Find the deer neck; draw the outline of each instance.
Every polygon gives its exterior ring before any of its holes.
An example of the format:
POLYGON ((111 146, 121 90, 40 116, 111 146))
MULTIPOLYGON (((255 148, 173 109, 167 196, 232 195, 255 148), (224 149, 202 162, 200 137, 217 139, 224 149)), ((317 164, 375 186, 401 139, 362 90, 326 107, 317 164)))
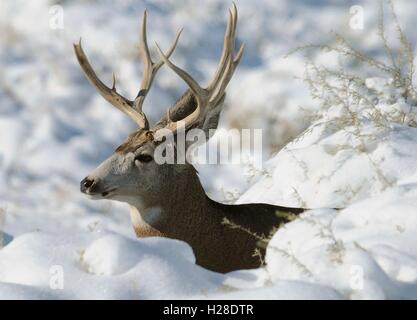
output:
POLYGON ((132 223, 136 233, 139 237, 154 236, 163 236, 182 239, 192 235, 197 232, 198 225, 210 222, 209 207, 209 203, 211 200, 207 197, 201 184, 195 168, 188 164, 180 168, 176 168, 168 173, 165 179, 166 183, 156 191, 144 198, 138 197, 130 202, 131 211, 130 212, 132 223))
POLYGON ((167 181, 176 181, 175 185, 167 185, 167 188, 162 188, 158 198, 154 199, 147 198, 146 202, 139 199, 135 205, 131 204, 131 217, 137 237, 161 236, 184 241, 192 247, 198 264, 214 271, 223 272, 245 268, 259 267, 259 260, 253 257, 257 239, 239 230, 233 230, 222 224, 223 219, 227 218, 238 225, 260 234, 267 234, 273 226, 279 223, 275 214, 276 208, 269 208, 269 215, 266 209, 255 205, 235 205, 224 205, 211 200, 206 195, 194 168, 190 165, 187 169, 180 173, 177 180, 167 179, 167 181), (263 219, 259 219, 259 214, 263 214, 263 219))

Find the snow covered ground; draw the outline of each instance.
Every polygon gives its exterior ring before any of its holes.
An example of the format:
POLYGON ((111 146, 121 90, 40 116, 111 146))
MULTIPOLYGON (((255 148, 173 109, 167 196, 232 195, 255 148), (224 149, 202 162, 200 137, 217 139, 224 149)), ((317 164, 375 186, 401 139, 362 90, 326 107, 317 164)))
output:
MULTIPOLYGON (((208 79, 218 60, 229 3, 219 0, 204 3, 193 1, 20 1, 4 0, 0 4, 0 229, 5 232, 0 242, 0 298, 106 298, 148 299, 152 298, 337 299, 417 298, 417 129, 406 124, 417 118, 411 102, 402 100, 401 93, 391 91, 388 83, 364 68, 359 69, 369 88, 379 88, 384 94, 375 105, 381 113, 406 111, 406 121, 386 121, 382 127, 366 118, 357 126, 333 125, 345 115, 338 105, 323 112, 318 101, 312 100, 305 84, 295 77, 303 75, 306 58, 302 55, 282 56, 298 45, 331 41, 330 29, 343 33, 352 43, 378 58, 383 57, 384 49, 376 34, 378 15, 376 1, 259 1, 239 0, 238 40, 246 43, 245 56, 229 87, 226 105, 221 122, 221 127, 264 128, 265 167, 253 177, 246 166, 200 166, 198 170, 207 193, 219 201, 258 202, 313 208, 275 234, 267 249, 266 267, 255 270, 241 270, 224 275, 211 272, 195 265, 191 247, 179 241, 155 238, 135 240, 126 205, 113 202, 87 200, 78 190, 79 181, 113 151, 134 126, 125 116, 107 104, 86 82, 75 60, 72 45, 82 35, 84 47, 103 79, 111 80, 111 71, 115 71, 121 91, 130 97, 136 93, 141 75, 137 54, 138 23, 145 6, 149 11, 149 37, 166 46, 180 25, 186 27, 173 59, 202 81, 208 79), (364 29, 349 29, 350 6, 361 4, 364 10, 364 29), (62 8, 64 16, 63 29, 51 27, 51 17, 62 8), (339 211, 330 208, 346 208, 339 211)), ((145 104, 145 109, 154 122, 186 87, 171 73, 163 68, 145 104)), ((395 1, 400 23, 412 43, 417 43, 415 13, 417 2, 395 1)), ((334 64, 334 56, 314 54, 316 60, 334 64)), ((387 38, 396 39, 392 22, 387 20, 387 38)))

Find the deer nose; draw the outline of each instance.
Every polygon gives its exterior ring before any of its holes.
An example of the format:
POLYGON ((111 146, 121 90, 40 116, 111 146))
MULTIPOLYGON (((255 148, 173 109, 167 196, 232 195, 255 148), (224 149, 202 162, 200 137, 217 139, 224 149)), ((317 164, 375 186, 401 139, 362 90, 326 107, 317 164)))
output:
POLYGON ((95 180, 87 177, 80 182, 80 191, 84 193, 95 183, 95 180))

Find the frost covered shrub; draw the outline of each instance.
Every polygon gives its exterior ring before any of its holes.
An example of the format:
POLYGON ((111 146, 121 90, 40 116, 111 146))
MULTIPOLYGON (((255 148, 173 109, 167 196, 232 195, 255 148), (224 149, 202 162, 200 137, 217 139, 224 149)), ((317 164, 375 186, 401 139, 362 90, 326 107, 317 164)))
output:
POLYGON ((313 131, 316 126, 323 126, 331 131, 339 130, 344 131, 349 138, 349 143, 339 148, 352 149, 366 156, 378 177, 377 181, 383 185, 383 189, 392 186, 393 182, 386 176, 369 154, 369 150, 383 137, 390 133, 397 126, 417 127, 417 91, 413 81, 415 70, 413 49, 398 21, 392 1, 387 1, 399 41, 399 47, 395 50, 387 40, 384 19, 384 6, 381 0, 379 9, 378 34, 386 57, 385 61, 377 59, 355 48, 340 34, 334 33, 334 44, 308 45, 299 47, 288 54, 311 49, 335 54, 339 62, 336 68, 318 64, 310 60, 306 62, 304 79, 309 88, 310 94, 313 99, 319 101, 320 107, 319 112, 315 115, 313 124, 294 141, 299 140, 313 131), (346 65, 355 65, 361 67, 361 73, 365 74, 364 69, 375 76, 371 77, 360 76, 351 71, 346 65))
POLYGON ((315 117, 327 119, 336 125, 342 127, 352 126, 357 127, 369 121, 381 128, 388 128, 394 123, 413 127, 417 127, 417 92, 413 82, 413 76, 415 71, 414 60, 414 53, 411 45, 399 24, 392 2, 388 1, 400 43, 398 50, 394 50, 388 42, 385 33, 383 6, 381 1, 379 12, 378 34, 387 57, 387 62, 381 61, 360 51, 352 46, 345 38, 338 33, 334 33, 334 45, 308 45, 297 48, 288 54, 309 49, 317 49, 327 52, 333 52, 343 61, 347 59, 357 63, 361 66, 369 68, 373 71, 377 71, 383 77, 364 78, 348 71, 343 65, 335 70, 308 60, 306 64, 304 79, 309 88, 312 98, 319 101, 321 106, 321 112, 315 117))

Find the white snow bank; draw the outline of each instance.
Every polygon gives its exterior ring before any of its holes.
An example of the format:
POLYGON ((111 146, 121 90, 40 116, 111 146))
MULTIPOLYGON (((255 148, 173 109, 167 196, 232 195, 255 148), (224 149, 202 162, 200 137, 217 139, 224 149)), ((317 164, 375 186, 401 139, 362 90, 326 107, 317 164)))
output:
POLYGON ((141 299, 182 297, 192 294, 196 295, 201 294, 203 289, 208 292, 219 285, 221 276, 195 265, 190 247, 182 242, 160 238, 144 239, 139 241, 131 240, 115 234, 97 235, 91 234, 71 236, 36 232, 22 235, 18 237, 0 251, 0 298, 18 298, 115 299, 141 299), (27 292, 22 286, 30 288, 27 292))
MULTIPOLYGON (((158 240, 152 239, 148 239, 138 242, 112 234, 101 237, 88 246, 83 255, 82 259, 84 268, 90 273, 100 275, 111 275, 123 273, 135 266, 139 260, 147 260, 147 255, 152 254, 152 247, 147 244, 158 240)), ((182 259, 195 264, 195 259, 190 247, 178 241, 165 241, 167 242, 159 245, 161 249, 156 251, 157 254, 165 257, 169 260, 182 259)))
POLYGON ((279 281, 275 283, 267 285, 261 288, 242 290, 226 293, 213 294, 207 297, 209 299, 233 299, 250 300, 254 299, 265 300, 313 300, 317 299, 330 300, 336 300, 343 299, 343 296, 334 289, 330 287, 316 284, 312 284, 300 281, 279 281))
POLYGON ((361 134, 373 138, 361 140, 350 133, 355 129, 351 127, 341 128, 326 121, 321 121, 311 126, 309 133, 289 144, 272 159, 267 162, 265 166, 267 173, 239 199, 237 203, 244 203, 252 201, 307 208, 330 207, 336 208, 343 207, 362 199, 377 195, 382 191, 404 182, 417 182, 417 129, 399 125, 393 125, 387 130, 382 130, 370 123, 362 129, 361 134))
POLYGON ((278 231, 270 242, 267 253, 267 269, 273 281, 298 279, 333 287, 346 298, 361 299, 417 299, 417 250, 415 245, 417 241, 417 184, 402 186, 383 193, 377 197, 359 202, 339 212, 327 209, 309 211, 300 218, 278 231))

